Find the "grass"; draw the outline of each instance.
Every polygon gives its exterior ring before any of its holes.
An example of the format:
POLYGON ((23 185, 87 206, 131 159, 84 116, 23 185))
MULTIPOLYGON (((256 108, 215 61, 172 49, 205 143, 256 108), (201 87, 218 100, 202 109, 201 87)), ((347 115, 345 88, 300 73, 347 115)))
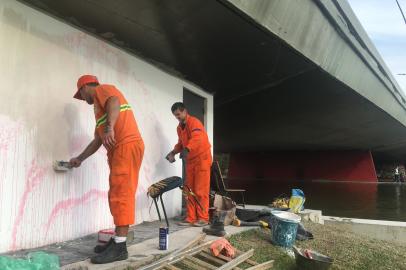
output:
MULTIPOLYGON (((385 241, 376 240, 355 234, 349 231, 345 226, 337 225, 322 225, 311 223, 304 223, 305 227, 314 234, 314 239, 305 241, 297 241, 296 246, 304 248, 309 248, 331 257, 335 260, 330 269, 343 269, 376 270, 380 269, 391 270, 397 270, 406 269, 406 246, 399 245, 385 241)), ((259 262, 264 262, 272 259, 275 260, 273 269, 290 270, 297 269, 295 263, 294 259, 287 255, 283 249, 276 247, 270 243, 270 234, 268 231, 256 229, 234 235, 229 238, 230 243, 238 249, 246 251, 254 247, 255 251, 253 259, 259 262)))

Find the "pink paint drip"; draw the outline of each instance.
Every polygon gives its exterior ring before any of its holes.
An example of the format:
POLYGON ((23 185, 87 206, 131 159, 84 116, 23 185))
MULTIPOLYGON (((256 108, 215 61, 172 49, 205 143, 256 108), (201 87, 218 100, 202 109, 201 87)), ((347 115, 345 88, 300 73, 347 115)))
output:
POLYGON ((9 144, 15 139, 17 135, 20 131, 21 130, 21 126, 16 126, 14 127, 7 127, 6 129, 2 130, 0 130, 0 152, 3 151, 7 151, 8 147, 9 144))
POLYGON ((26 204, 28 199, 28 195, 32 192, 35 187, 41 182, 46 171, 44 167, 38 166, 35 160, 33 160, 27 174, 25 185, 24 192, 20 200, 18 214, 13 226, 11 250, 13 251, 16 250, 16 241, 18 229, 21 222, 23 218, 26 204))
POLYGON ((106 191, 96 190, 97 189, 92 189, 84 194, 84 195, 78 198, 74 198, 61 201, 58 202, 54 207, 48 219, 46 226, 46 235, 47 237, 48 233, 50 227, 57 217, 60 211, 64 210, 65 211, 73 208, 79 205, 81 205, 89 201, 92 197, 99 198, 107 198, 107 195, 108 196, 106 191))

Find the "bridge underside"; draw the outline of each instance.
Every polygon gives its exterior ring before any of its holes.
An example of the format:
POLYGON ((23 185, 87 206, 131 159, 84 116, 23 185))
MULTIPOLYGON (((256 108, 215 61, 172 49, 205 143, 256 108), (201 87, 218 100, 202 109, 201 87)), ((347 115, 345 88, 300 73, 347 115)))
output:
POLYGON ((198 85, 215 95, 214 140, 215 152, 270 151, 371 150, 375 158, 384 161, 404 161, 406 152, 406 128, 392 117, 345 85, 322 70, 276 36, 262 29, 221 1, 190 0, 186 1, 176 0, 167 1, 149 0, 88 0, 82 1, 60 0, 21 0, 28 4, 88 31, 108 41, 198 85))

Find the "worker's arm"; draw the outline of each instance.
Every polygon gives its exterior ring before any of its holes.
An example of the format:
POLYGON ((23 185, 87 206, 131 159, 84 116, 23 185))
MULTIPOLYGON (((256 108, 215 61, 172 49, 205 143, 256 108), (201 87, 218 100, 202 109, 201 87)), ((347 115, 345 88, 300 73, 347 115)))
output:
POLYGON ((109 149, 113 148, 116 142, 115 140, 114 127, 118 118, 120 111, 120 103, 118 97, 114 96, 110 96, 107 100, 105 104, 105 110, 107 114, 107 120, 104 128, 104 132, 101 139, 104 146, 108 149, 109 149))
POLYGON ((102 144, 102 143, 101 139, 97 133, 96 129, 95 131, 94 138, 82 153, 77 157, 71 159, 70 161, 70 165, 73 167, 79 167, 83 161, 93 154, 99 149, 102 144))
POLYGON ((200 122, 196 121, 191 121, 190 124, 189 128, 190 132, 190 136, 191 136, 186 147, 189 151, 190 152, 196 150, 202 145, 203 141, 204 132, 204 128, 200 122))

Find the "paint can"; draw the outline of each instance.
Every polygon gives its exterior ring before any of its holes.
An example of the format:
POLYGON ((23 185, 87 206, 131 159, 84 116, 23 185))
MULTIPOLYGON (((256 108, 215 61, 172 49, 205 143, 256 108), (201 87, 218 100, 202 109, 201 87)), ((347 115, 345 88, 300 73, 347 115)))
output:
POLYGON ((160 227, 159 230, 159 249, 162 250, 167 250, 169 247, 169 228, 167 227, 160 227))

